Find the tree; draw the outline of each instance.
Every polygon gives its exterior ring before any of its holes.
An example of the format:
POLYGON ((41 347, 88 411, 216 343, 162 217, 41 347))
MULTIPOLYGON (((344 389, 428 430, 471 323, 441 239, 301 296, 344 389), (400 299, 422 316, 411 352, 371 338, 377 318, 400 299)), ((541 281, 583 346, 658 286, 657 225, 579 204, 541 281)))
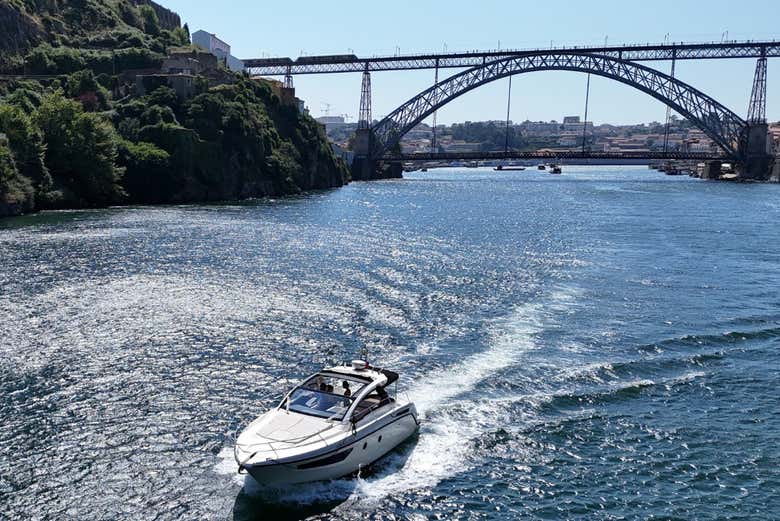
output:
POLYGON ((151 36, 158 36, 161 30, 157 14, 152 6, 146 4, 141 6, 140 7, 140 13, 143 20, 144 27, 144 31, 151 36))
POLYGON ((44 163, 45 148, 42 133, 34 124, 31 118, 21 109, 15 106, 0 104, 0 133, 6 134, 9 145, 14 155, 19 173, 32 181, 36 189, 37 195, 44 198, 48 197, 52 187, 52 179, 44 163))
POLYGON ((97 114, 84 112, 80 104, 64 97, 60 90, 45 96, 36 114, 35 119, 44 134, 46 146, 46 163, 53 177, 55 186, 64 189, 64 204, 83 206, 103 206, 120 201, 124 193, 120 185, 122 170, 116 165, 117 147, 117 138, 114 128, 97 114))
POLYGON ((66 92, 69 97, 78 99, 82 104, 85 110, 91 111, 104 110, 108 109, 108 91, 99 83, 91 70, 82 70, 68 76, 66 84, 66 92))
POLYGON ((14 161, 11 151, 4 142, 0 142, 0 216, 19 214, 27 211, 31 211, 34 207, 33 189, 29 179, 19 174, 14 161))
POLYGON ((175 113, 180 109, 179 99, 174 89, 164 85, 157 88, 149 94, 148 99, 149 104, 170 107, 175 113))
POLYGON ((119 154, 118 161, 126 170, 123 179, 123 184, 130 201, 150 204, 170 202, 177 189, 176 182, 176 174, 172 172, 170 156, 167 152, 148 142, 133 143, 125 140, 121 140, 118 149, 119 154))

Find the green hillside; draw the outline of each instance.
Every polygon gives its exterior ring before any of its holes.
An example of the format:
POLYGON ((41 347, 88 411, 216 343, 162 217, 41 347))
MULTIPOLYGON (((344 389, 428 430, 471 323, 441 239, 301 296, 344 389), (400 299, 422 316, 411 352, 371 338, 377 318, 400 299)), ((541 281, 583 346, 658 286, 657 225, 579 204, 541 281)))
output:
POLYGON ((183 96, 161 82, 140 95, 135 88, 135 73, 157 71, 171 49, 189 46, 188 29, 179 26, 179 16, 154 3, 137 0, 0 0, 0 73, 4 74, 0 82, 0 215, 12 215, 39 209, 95 207, 118 204, 214 201, 295 193, 303 190, 340 186, 349 180, 346 165, 334 157, 320 126, 296 107, 282 102, 270 85, 222 70, 218 82, 212 78, 196 78, 195 91, 183 96))

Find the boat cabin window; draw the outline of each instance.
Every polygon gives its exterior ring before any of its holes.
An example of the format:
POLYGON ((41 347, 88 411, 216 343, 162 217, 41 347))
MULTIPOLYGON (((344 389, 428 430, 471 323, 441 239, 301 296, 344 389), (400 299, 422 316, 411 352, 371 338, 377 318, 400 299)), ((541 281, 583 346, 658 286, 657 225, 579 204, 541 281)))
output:
POLYGON ((291 393, 288 404, 284 403, 281 407, 289 407, 290 411, 326 418, 331 418, 335 420, 341 420, 352 404, 355 398, 367 382, 349 376, 329 374, 318 374, 305 382, 291 393))

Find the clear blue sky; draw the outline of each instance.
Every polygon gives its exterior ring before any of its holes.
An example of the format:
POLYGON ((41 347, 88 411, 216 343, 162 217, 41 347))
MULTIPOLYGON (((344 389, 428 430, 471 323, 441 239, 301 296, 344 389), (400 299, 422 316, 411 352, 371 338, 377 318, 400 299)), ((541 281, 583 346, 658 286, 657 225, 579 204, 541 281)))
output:
MULTIPOLYGON (((398 0, 393 2, 317 1, 260 2, 253 0, 210 2, 199 0, 157 0, 180 14, 191 30, 204 29, 231 43, 234 55, 240 58, 310 54, 354 53, 360 56, 381 54, 408 53, 447 49, 453 51, 502 48, 520 48, 603 43, 606 37, 610 43, 662 42, 667 37, 672 41, 720 41, 724 36, 728 39, 780 39, 780 0, 680 0, 506 1, 488 0, 416 1, 398 0)), ((569 72, 543 72, 513 78, 512 120, 561 120, 564 115, 583 115, 586 76, 569 72)), ((745 117, 747 111, 755 60, 679 61, 676 74, 745 117)), ((605 78, 592 79, 589 118, 595 122, 630 123, 664 120, 665 106, 646 95, 605 78)), ((358 110, 361 74, 294 77, 298 95, 306 101, 313 115, 321 115, 330 103, 330 115, 347 114, 355 118, 358 110)), ((439 112, 439 122, 470 121, 505 118, 507 81, 499 81, 474 91, 450 103, 439 112)), ((433 71, 373 73, 373 117, 382 116, 410 97, 433 84, 433 71)), ((768 117, 780 121, 780 58, 770 59, 768 74, 768 117)), ((668 72, 670 64, 662 62, 651 65, 668 72)), ((446 70, 443 75, 454 74, 456 70, 446 70)))

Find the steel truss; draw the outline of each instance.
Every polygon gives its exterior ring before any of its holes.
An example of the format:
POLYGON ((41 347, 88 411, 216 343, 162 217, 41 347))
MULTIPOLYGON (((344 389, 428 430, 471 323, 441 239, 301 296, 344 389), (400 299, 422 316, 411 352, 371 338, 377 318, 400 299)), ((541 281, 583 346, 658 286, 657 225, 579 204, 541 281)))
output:
POLYGON ((668 75, 648 67, 608 56, 576 53, 564 54, 552 51, 503 59, 486 63, 452 76, 417 95, 406 102, 373 127, 372 157, 379 158, 399 142, 400 138, 437 109, 465 93, 490 82, 512 75, 547 70, 563 70, 595 74, 622 82, 648 94, 668 105, 703 131, 730 157, 739 157, 746 123, 741 117, 702 92, 668 75))
POLYGON ((766 124, 766 96, 767 80, 766 76, 767 72, 767 61, 766 57, 760 57, 757 63, 751 96, 748 113, 748 120, 750 124, 766 124))
POLYGON ((293 74, 315 74, 378 71, 447 68, 468 68, 480 66, 487 62, 545 52, 566 55, 574 53, 583 54, 596 54, 626 61, 652 61, 705 59, 780 57, 780 42, 770 41, 747 41, 703 44, 672 44, 593 47, 568 47, 548 50, 536 49, 414 55, 361 58, 355 55, 303 56, 294 60, 288 57, 243 60, 249 74, 270 76, 287 74, 288 70, 293 74))

